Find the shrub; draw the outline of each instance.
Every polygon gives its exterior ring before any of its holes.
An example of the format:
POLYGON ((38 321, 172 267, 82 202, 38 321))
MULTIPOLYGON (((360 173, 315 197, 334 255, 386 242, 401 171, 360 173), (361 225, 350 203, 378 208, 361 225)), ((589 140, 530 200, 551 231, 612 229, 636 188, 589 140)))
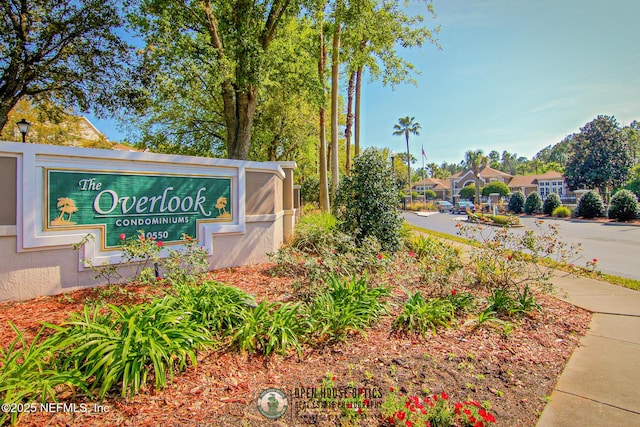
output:
MULTIPOLYGON (((303 203, 319 203, 320 199, 320 185, 319 178, 315 176, 311 177, 307 177, 300 187, 300 192, 301 198, 303 203)), ((331 177, 329 176, 327 177, 328 183, 328 188, 331 188, 331 177)))
POLYGON ((552 215, 552 216, 560 218, 567 218, 571 216, 571 212, 569 208, 565 206, 558 206, 553 210, 552 215))
POLYGON ((493 181, 483 187, 481 192, 483 196, 487 197, 491 194, 496 193, 500 194, 501 197, 507 197, 510 193, 509 187, 504 182, 498 181, 493 181))
POLYGON ((436 198, 437 196, 436 192, 432 190, 428 189, 426 190, 425 190, 424 194, 427 200, 431 200, 436 198))
POLYGON ((518 191, 511 195, 508 205, 508 211, 518 214, 523 212, 525 201, 525 197, 523 193, 518 191))
POLYGON ((194 284, 200 282, 204 277, 209 268, 209 264, 207 260, 208 253, 204 248, 200 247, 197 240, 183 233, 182 238, 185 242, 182 249, 168 249, 168 257, 161 262, 163 269, 163 278, 171 284, 175 284, 179 283, 183 284, 190 283, 194 284))
POLYGON ((615 219, 621 221, 626 221, 638 218, 638 200, 635 195, 635 194, 628 190, 623 189, 616 193, 614 197, 611 200, 609 211, 609 218, 615 219))
POLYGON ((577 217, 589 218, 593 218, 600 217, 604 216, 605 211, 601 196, 594 191, 589 191, 582 196, 579 201, 577 206, 576 213, 577 217))
POLYGON ((387 161, 378 150, 371 148, 366 150, 355 159, 351 176, 343 179, 338 189, 334 206, 334 210, 339 223, 338 228, 342 231, 355 237, 356 241, 361 244, 367 236, 374 236, 385 251, 395 252, 401 246, 400 231, 402 223, 402 219, 396 208, 396 191, 392 178, 392 172, 387 161))
POLYGON ((542 207, 542 201, 539 193, 534 191, 527 196, 524 207, 524 212, 529 215, 539 213, 542 207))
POLYGON ((496 215, 477 213, 479 214, 474 214, 469 212, 468 215, 471 222, 485 223, 492 224, 507 226, 518 225, 520 224, 520 218, 510 215, 496 215))
POLYGON ((460 193, 460 199, 463 200, 469 200, 473 201, 475 197, 475 184, 469 184, 461 189, 459 195, 460 193))
POLYGON ((335 247, 337 242, 344 237, 336 235, 341 233, 337 230, 336 219, 332 214, 320 212, 302 216, 296 226, 295 233, 291 242, 292 246, 304 252, 316 254, 320 252, 322 248, 335 247))
POLYGON ((556 193, 550 193, 544 201, 543 206, 543 214, 551 216, 556 208, 562 205, 560 198, 556 193))

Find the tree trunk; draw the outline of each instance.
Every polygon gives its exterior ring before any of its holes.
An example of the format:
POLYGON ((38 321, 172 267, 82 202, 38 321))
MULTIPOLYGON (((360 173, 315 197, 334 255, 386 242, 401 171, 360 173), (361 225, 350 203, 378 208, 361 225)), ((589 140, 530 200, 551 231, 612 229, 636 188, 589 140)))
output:
POLYGON ((324 74, 326 65, 326 49, 325 51, 322 29, 322 25, 319 25, 320 30, 319 37, 319 49, 318 74, 323 93, 319 113, 319 188, 320 209, 324 212, 329 212, 330 208, 329 192, 328 187, 327 160, 326 133, 326 111, 324 106, 325 100, 325 89, 324 74))
POLYGON ((356 75, 355 102, 355 123, 354 156, 357 157, 360 153, 360 123, 361 91, 363 70, 363 66, 359 66, 356 75))
POLYGON ((353 99, 355 87, 355 72, 351 72, 348 84, 347 93, 347 114, 345 131, 346 147, 346 155, 345 166, 346 174, 349 175, 350 173, 351 161, 351 138, 353 121, 354 117, 353 110, 353 99))
POLYGON ((251 139, 251 129, 255 114, 257 102, 257 90, 254 85, 249 85, 247 89, 243 90, 232 85, 230 81, 225 81, 222 85, 222 92, 224 109, 223 110, 225 122, 227 130, 226 134, 227 144, 227 157, 231 159, 247 160, 251 139))
POLYGON ((331 198, 334 199, 339 183, 339 157, 338 134, 338 122, 339 118, 338 105, 339 73, 339 57, 341 30, 341 24, 338 17, 336 20, 333 36, 332 45, 331 88, 331 174, 332 178, 331 189, 331 198))

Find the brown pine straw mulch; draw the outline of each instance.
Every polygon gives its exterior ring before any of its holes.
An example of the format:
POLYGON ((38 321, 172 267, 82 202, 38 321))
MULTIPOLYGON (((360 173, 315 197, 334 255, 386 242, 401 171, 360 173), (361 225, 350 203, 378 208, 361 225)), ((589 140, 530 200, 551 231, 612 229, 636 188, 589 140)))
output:
MULTIPOLYGON (((351 335, 347 342, 316 348, 305 346, 302 358, 293 353, 286 356, 274 355, 268 359, 231 352, 201 351, 196 366, 176 375, 165 390, 156 391, 151 384, 145 392, 130 399, 121 398, 117 392, 105 399, 98 411, 24 414, 18 425, 31 426, 280 426, 336 425, 335 411, 328 409, 301 410, 314 402, 303 395, 305 391, 321 385, 321 379, 328 374, 336 378, 336 387, 357 386, 372 396, 368 417, 360 421, 362 426, 383 425, 377 407, 391 386, 405 393, 448 393, 453 401, 472 399, 481 402, 488 401, 499 426, 534 426, 561 372, 588 326, 591 314, 547 295, 538 295, 538 301, 544 311, 523 318, 512 333, 505 335, 492 328, 464 326, 448 329, 439 328, 437 335, 426 338, 391 334, 391 323, 400 306, 391 307, 392 316, 386 316, 363 335, 351 335), (269 388, 279 388, 287 393, 290 405, 284 416, 276 421, 263 417, 257 409, 256 400, 262 391, 269 388)), ((128 285, 126 296, 115 291, 111 297, 95 288, 61 295, 0 304, 0 346, 6 348, 15 335, 6 322, 11 321, 29 338, 35 335, 41 322, 62 323, 72 311, 80 311, 85 300, 103 299, 118 304, 139 302, 147 288, 128 285)), ((256 300, 283 301, 292 298, 291 278, 273 277, 269 272, 272 264, 259 265, 214 271, 210 274, 215 280, 236 286, 256 296, 256 300)), ((65 399, 65 403, 88 403, 90 410, 97 401, 78 396, 65 399)))

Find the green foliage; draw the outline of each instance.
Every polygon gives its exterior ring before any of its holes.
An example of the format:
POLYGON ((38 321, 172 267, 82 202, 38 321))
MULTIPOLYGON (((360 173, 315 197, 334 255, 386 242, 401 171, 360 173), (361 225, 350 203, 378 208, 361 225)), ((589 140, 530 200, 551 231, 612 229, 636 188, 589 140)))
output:
POLYGON ((470 213, 469 211, 468 216, 471 222, 492 224, 505 226, 520 225, 520 218, 510 215, 495 215, 479 213, 470 213))
POLYGON ((542 207, 542 201, 539 193, 534 191, 527 196, 524 207, 524 212, 529 215, 539 213, 542 207))
POLYGON ((209 268, 209 264, 207 260, 208 255, 206 250, 198 245, 198 241, 184 234, 182 238, 185 242, 182 249, 168 249, 168 257, 162 260, 163 272, 164 270, 163 278, 171 284, 181 284, 190 283, 194 284, 200 282, 204 277, 209 268))
POLYGON ((437 298, 425 300, 420 292, 416 292, 408 298, 403 307, 403 310, 393 322, 393 329, 395 330, 418 334, 426 338, 429 332, 435 335, 437 326, 448 326, 455 320, 455 307, 450 299, 443 299, 437 298))
MULTIPOLYGON (((30 343, 26 342, 22 332, 10 323, 11 327, 16 334, 16 336, 7 349, 0 348, 0 403, 5 404, 20 404, 57 402, 57 395, 70 391, 82 390, 88 393, 81 374, 77 369, 61 370, 54 369, 55 359, 62 346, 53 339, 40 340, 45 327, 42 327, 30 343)), ((9 420, 12 424, 16 424, 21 411, 1 411, 0 416, 0 425, 4 425, 5 421, 9 420)))
POLYGON ((460 193, 460 199, 463 200, 473 200, 475 196, 476 191, 475 188, 475 184, 469 184, 461 189, 459 195, 460 193))
POLYGON ((553 210, 552 215, 552 216, 560 218, 567 218, 571 216, 571 211, 568 207, 564 206, 558 206, 553 210))
POLYGON ((325 291, 319 294, 309 305, 307 310, 311 329, 319 342, 344 340, 349 332, 364 332, 365 328, 378 319, 380 315, 386 313, 386 303, 382 300, 389 295, 389 290, 384 287, 370 287, 365 278, 348 278, 342 279, 332 276, 325 291))
POLYGON ((176 369, 184 370, 189 362, 196 365, 196 349, 210 343, 210 336, 205 327, 190 319, 190 313, 179 308, 175 298, 167 297, 145 304, 130 306, 122 306, 108 305, 108 311, 103 315, 98 307, 92 313, 86 306, 82 314, 73 314, 70 319, 60 327, 51 326, 58 330, 53 341, 65 351, 57 357, 57 370, 79 370, 88 384, 91 390, 97 390, 101 400, 116 384, 120 384, 122 396, 133 396, 146 384, 150 375, 154 377, 156 389, 164 388, 176 369))
POLYGON ((343 178, 338 189, 334 206, 335 214, 339 224, 338 228, 342 231, 355 237, 356 241, 361 245, 366 237, 373 236, 379 241, 384 251, 395 252, 400 246, 400 231, 402 220, 396 209, 396 192, 392 179, 392 174, 387 160, 376 150, 371 148, 366 150, 355 159, 351 176, 343 178))
POLYGON ((620 129, 614 117, 600 115, 580 129, 580 133, 575 138, 572 145, 572 154, 566 166, 565 175, 569 187, 573 189, 583 186, 590 188, 616 188, 624 185, 632 167, 632 160, 628 141, 625 135, 620 129))
POLYGON ((432 200, 436 198, 437 196, 436 192, 432 190, 428 189, 424 191, 424 194, 427 200, 432 200))
POLYGON ((507 314, 512 312, 514 303, 512 298, 508 289, 500 288, 494 288, 487 299, 487 306, 484 311, 489 312, 494 312, 500 314, 507 314))
POLYGON ((582 196, 579 201, 576 210, 576 216, 586 218, 593 218, 600 217, 604 216, 605 210, 602 200, 601 196, 594 191, 589 191, 582 196))
POLYGON ((562 205, 560 198, 556 193, 549 193, 544 201, 542 210, 545 215, 552 215, 555 209, 562 205))
POLYGON ((428 284, 433 288, 443 288, 448 287, 452 276, 454 274, 462 268, 462 263, 460 258, 459 249, 451 245, 429 236, 415 234, 406 239, 405 244, 408 251, 413 254, 418 261, 418 266, 419 272, 418 279, 420 283, 428 284))
POLYGON ((176 309, 191 313, 190 319, 206 328, 215 336, 220 339, 234 333, 243 323, 248 311, 257 305, 254 297, 237 288, 223 285, 213 281, 206 281, 199 285, 185 284, 178 284, 173 286, 174 295, 177 301, 176 309))
POLYGON ((609 209, 609 217, 621 221, 625 221, 637 219, 638 215, 638 200, 635 194, 628 190, 623 189, 616 193, 612 199, 609 209))
POLYGON ((471 239, 477 240, 481 243, 471 249, 470 258, 471 264, 475 270, 475 279, 478 284, 485 286, 489 291, 498 288, 506 290, 512 293, 526 286, 546 288, 553 273, 553 269, 542 262, 552 257, 557 263, 570 264, 577 259, 580 248, 579 246, 566 243, 560 239, 557 226, 549 223, 546 228, 542 227, 543 221, 536 221, 537 230, 526 230, 522 235, 510 232, 505 228, 484 228, 472 225, 458 224, 459 234, 471 239))
POLYGON ((523 212, 524 207, 525 203, 525 196, 522 192, 518 191, 511 195, 508 205, 508 211, 518 214, 523 212))
POLYGON ((498 181, 493 181, 488 184, 482 188, 482 195, 486 197, 493 193, 499 193, 501 197, 507 197, 510 193, 509 187, 504 182, 498 181))
MULTIPOLYGON (((319 204, 320 200, 320 182, 318 176, 312 176, 310 177, 306 177, 304 182, 300 185, 300 192, 303 203, 312 203, 319 204)), ((331 178, 332 177, 328 176, 328 188, 331 188, 331 178)))
POLYGON ((301 313, 301 305, 288 303, 268 303, 264 299, 259 305, 245 313, 242 324, 238 327, 233 337, 233 343, 243 352, 263 354, 268 357, 274 352, 285 354, 289 349, 294 348, 301 354, 300 339, 309 328, 301 313))
POLYGON ((338 236, 342 233, 337 230, 337 223, 336 218, 330 213, 324 212, 319 212, 302 216, 296 226, 295 231, 291 245, 299 250, 304 252, 317 254, 321 252, 323 248, 333 248, 338 246, 347 236, 338 236))

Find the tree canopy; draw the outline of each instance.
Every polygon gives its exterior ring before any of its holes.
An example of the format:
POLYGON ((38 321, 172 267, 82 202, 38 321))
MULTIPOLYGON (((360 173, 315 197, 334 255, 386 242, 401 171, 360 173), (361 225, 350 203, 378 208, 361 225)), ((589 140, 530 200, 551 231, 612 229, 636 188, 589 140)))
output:
POLYGON ((575 136, 572 149, 572 154, 567 163, 565 174, 569 188, 574 189, 584 186, 590 188, 600 188, 606 194, 610 189, 623 186, 632 167, 632 160, 629 145, 624 134, 620 129, 614 117, 601 115, 581 128, 580 133, 575 136))
POLYGON ((114 0, 25 0, 21 1, 4 1, 0 3, 0 130, 5 126, 9 112, 21 98, 29 96, 34 102, 51 101, 51 105, 59 105, 87 110, 92 106, 108 105, 112 97, 113 85, 124 68, 129 49, 117 32, 124 22, 114 0))

